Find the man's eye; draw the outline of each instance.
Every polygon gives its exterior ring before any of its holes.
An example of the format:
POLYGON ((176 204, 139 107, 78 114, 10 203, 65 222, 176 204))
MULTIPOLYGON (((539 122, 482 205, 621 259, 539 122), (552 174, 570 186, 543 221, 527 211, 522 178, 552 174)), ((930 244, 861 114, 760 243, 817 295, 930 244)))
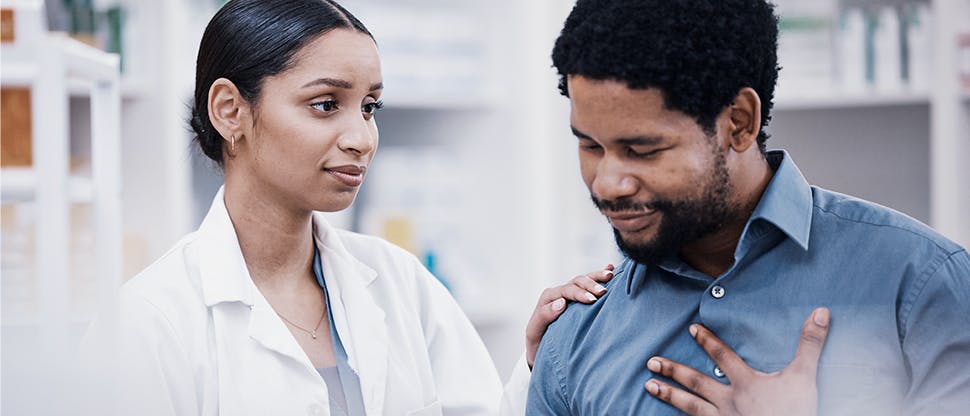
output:
POLYGON ((311 107, 324 112, 329 112, 333 111, 337 109, 337 102, 334 100, 328 100, 324 101, 316 102, 311 104, 311 107))
POLYGON ((631 148, 628 148, 628 155, 633 158, 648 158, 653 156, 659 153, 662 149, 648 151, 646 152, 638 152, 631 148))

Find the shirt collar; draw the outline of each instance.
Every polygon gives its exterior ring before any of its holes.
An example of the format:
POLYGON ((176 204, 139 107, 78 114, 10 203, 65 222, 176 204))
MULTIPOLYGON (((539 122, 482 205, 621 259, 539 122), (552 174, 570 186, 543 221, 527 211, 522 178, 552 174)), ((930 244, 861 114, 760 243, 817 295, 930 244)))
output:
MULTIPOLYGON (((804 250, 808 251, 813 209, 813 199, 811 187, 786 151, 782 150, 774 150, 766 153, 766 158, 771 168, 775 171, 759 202, 748 221, 740 238, 736 255, 736 263, 738 255, 751 240, 759 238, 768 232, 765 226, 758 227, 759 220, 772 224, 804 250)), ((637 286, 643 279, 648 267, 657 267, 657 265, 640 265, 626 257, 623 268, 629 275, 627 279, 627 294, 632 294, 637 286)), ((685 272, 689 268, 679 260, 668 259, 660 262, 664 268, 685 272)))
POLYGON ((752 224, 757 220, 762 220, 772 224, 784 233, 804 250, 808 250, 813 208, 813 200, 811 187, 786 151, 782 150, 769 151, 766 156, 769 164, 775 172, 746 226, 745 232, 742 236, 742 241, 746 238, 752 224))

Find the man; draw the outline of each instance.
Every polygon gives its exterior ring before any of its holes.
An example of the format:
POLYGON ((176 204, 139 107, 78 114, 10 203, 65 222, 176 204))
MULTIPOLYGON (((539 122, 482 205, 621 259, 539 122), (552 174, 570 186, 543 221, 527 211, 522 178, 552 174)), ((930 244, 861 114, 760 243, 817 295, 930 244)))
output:
POLYGON ((552 53, 562 93, 571 100, 571 126, 578 141, 582 176, 598 208, 609 220, 625 258, 604 296, 593 305, 571 305, 547 331, 538 350, 529 395, 528 414, 653 415, 682 412, 701 415, 730 414, 965 414, 970 408, 970 258, 966 250, 922 224, 888 208, 808 185, 788 153, 764 150, 777 69, 777 16, 765 0, 579 0, 568 18, 552 53))

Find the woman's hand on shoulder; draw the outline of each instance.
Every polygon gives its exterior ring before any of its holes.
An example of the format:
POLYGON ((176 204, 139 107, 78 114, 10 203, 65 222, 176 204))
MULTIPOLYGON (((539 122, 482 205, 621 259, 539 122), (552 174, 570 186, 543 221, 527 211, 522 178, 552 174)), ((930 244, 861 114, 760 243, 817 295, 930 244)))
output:
POLYGON ((606 293, 606 288, 601 284, 609 281, 613 276, 614 265, 608 264, 604 269, 575 277, 561 285, 545 289, 541 294, 533 313, 526 327, 526 359, 530 370, 533 365, 539 344, 548 326, 558 318, 565 309, 568 301, 574 301, 589 304, 594 302, 600 297, 606 293))

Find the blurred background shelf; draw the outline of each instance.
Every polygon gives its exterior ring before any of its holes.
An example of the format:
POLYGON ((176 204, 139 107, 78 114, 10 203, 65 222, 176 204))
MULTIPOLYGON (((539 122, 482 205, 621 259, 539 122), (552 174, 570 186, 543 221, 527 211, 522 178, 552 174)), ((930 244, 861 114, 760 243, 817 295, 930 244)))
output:
MULTIPOLYGON (((4 204, 33 201, 36 199, 37 181, 35 169, 18 167, 20 168, 3 168, 0 172, 0 184, 2 184, 2 200, 4 204)), ((88 177, 77 175, 69 175, 67 185, 70 203, 89 203, 94 200, 93 181, 88 177)))
POLYGON ((929 105, 931 100, 930 94, 926 92, 921 93, 904 91, 894 92, 855 92, 851 93, 832 91, 792 93, 779 94, 775 101, 774 109, 780 111, 812 110, 823 109, 832 109, 862 107, 880 107, 922 105, 929 105))

